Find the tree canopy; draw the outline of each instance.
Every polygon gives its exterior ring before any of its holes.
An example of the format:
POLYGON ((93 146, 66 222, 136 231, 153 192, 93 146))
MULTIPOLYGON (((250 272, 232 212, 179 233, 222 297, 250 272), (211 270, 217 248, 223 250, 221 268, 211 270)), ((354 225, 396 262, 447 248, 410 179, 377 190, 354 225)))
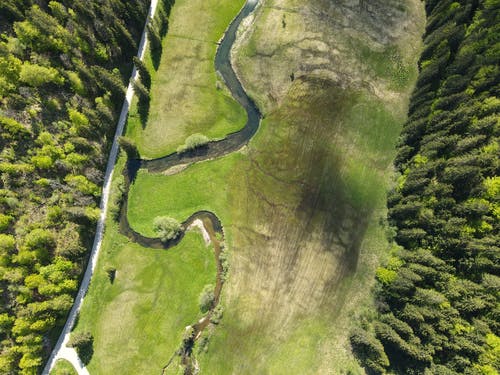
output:
POLYGON ((351 344, 361 362, 371 373, 430 374, 497 374, 500 370, 498 358, 500 329, 500 276, 499 220, 500 206, 499 148, 500 74, 500 0, 430 1, 426 3, 427 21, 423 52, 419 63, 420 72, 410 104, 409 115, 401 136, 396 163, 400 176, 396 188, 388 195, 389 223, 395 230, 395 241, 400 246, 385 267, 378 268, 376 293, 377 316, 364 325, 364 330, 352 333, 351 344))

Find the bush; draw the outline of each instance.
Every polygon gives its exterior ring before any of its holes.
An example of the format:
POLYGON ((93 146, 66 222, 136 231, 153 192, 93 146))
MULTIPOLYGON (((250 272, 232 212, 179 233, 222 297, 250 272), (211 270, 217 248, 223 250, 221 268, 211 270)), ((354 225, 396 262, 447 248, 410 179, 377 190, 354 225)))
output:
POLYGON ((145 88, 149 90, 151 87, 151 75, 148 70, 146 65, 136 56, 134 56, 133 59, 134 64, 139 74, 139 77, 141 81, 145 88))
POLYGON ((176 238, 180 233, 182 228, 180 223, 176 219, 169 217, 156 217, 154 220, 153 227, 154 231, 158 234, 162 242, 165 242, 172 239, 176 238))
POLYGON ((26 235, 25 240, 24 246, 29 250, 45 249, 50 250, 54 249, 56 245, 55 237, 53 233, 49 230, 45 229, 34 229, 26 235))
POLYGON ((150 100, 150 95, 148 89, 141 81, 137 80, 132 80, 131 82, 135 93, 138 97, 137 109, 143 126, 146 124, 149 112, 150 100))
POLYGON ((204 287, 204 288, 202 292, 199 297, 199 307, 201 312, 204 313, 208 312, 212 307, 215 300, 214 288, 213 285, 209 284, 204 287))
POLYGON ((83 363, 88 365, 93 354, 93 336, 88 332, 78 332, 76 333, 72 333, 71 338, 68 345, 71 347, 74 347, 83 363))
POLYGON ((4 231, 7 230, 13 221, 14 219, 12 216, 3 214, 0 213, 0 231, 4 231))
POLYGON ((54 68, 41 66, 34 64, 24 63, 21 69, 19 81, 31 86, 38 87, 44 84, 49 83, 53 83, 57 85, 62 85, 64 82, 64 78, 60 76, 59 72, 54 68))
POLYGON ((361 329, 357 329, 350 335, 350 340, 353 350, 361 361, 363 365, 373 373, 377 374, 386 373, 386 369, 389 365, 389 360, 384 351, 384 348, 380 342, 372 335, 361 329))
POLYGON ((116 276, 116 268, 115 268, 111 266, 107 266, 105 269, 105 271, 111 284, 113 284, 114 280, 116 276))
POLYGON ((186 139, 185 144, 182 145, 177 148, 177 153, 182 153, 188 151, 205 146, 210 142, 209 138, 202 134, 197 133, 190 136, 186 139))
POLYGON ((212 315, 210 319, 210 322, 213 324, 219 324, 223 316, 223 308, 221 304, 218 304, 214 309, 212 315))

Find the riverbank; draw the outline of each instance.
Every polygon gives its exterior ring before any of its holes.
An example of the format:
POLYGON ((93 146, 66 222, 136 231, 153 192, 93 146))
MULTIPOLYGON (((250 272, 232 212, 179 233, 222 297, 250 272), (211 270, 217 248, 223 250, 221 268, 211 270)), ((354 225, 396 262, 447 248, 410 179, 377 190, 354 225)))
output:
MULTIPOLYGON (((180 243, 169 251, 146 249, 129 241, 119 233, 117 224, 113 218, 108 218, 106 225, 106 234, 103 245, 104 250, 100 259, 98 268, 85 301, 76 330, 91 332, 94 336, 94 354, 88 368, 91 373, 111 373, 120 372, 125 368, 130 368, 139 373, 151 373, 159 370, 178 348, 181 344, 184 327, 197 321, 202 317, 197 304, 198 296, 206 284, 214 283, 217 269, 212 246, 207 248, 201 235, 195 232, 187 232, 180 243), (111 282, 107 271, 111 268, 115 269, 115 277, 111 282), (126 359, 120 354, 124 349, 127 353, 126 359), (143 358, 154 358, 146 362, 143 358)), ((174 12, 177 6, 182 7, 183 1, 177 1, 172 11, 171 21, 178 17, 203 19, 207 3, 198 1, 197 13, 174 12)), ((158 71, 153 77, 152 93, 153 99, 155 85, 160 85, 158 71)), ((121 177, 116 176, 114 195, 118 195, 121 177)), ((123 170, 125 161, 123 157, 116 168, 123 170)), ((167 40, 164 45, 163 55, 169 53, 167 40)), ((132 125, 127 132, 129 137, 134 137, 132 125)), ((130 116, 134 116, 134 105, 130 116)), ((196 1, 190 1, 191 7, 196 1)))

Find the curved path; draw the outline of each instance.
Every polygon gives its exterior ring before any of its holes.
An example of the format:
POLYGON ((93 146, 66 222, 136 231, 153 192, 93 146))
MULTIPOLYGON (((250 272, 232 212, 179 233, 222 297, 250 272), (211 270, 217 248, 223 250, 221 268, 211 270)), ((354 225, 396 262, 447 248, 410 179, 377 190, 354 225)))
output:
MULTIPOLYGON (((223 268, 219 258, 221 250, 221 242, 216 234, 223 235, 222 224, 215 214, 207 211, 196 212, 183 223, 181 234, 175 239, 165 242, 157 238, 148 238, 135 231, 130 227, 127 216, 129 186, 134 180, 139 169, 143 168, 152 173, 159 173, 178 165, 189 164, 226 155, 239 149, 247 143, 257 131, 262 117, 261 113, 252 99, 248 97, 231 64, 231 49, 236 38, 237 30, 242 20, 256 8, 259 0, 247 0, 240 12, 230 24, 219 45, 215 59, 215 67, 224 80, 234 98, 245 108, 247 115, 247 122, 241 130, 230 134, 222 140, 209 142, 206 146, 188 152, 171 154, 161 158, 151 160, 135 159, 127 160, 127 165, 123 172, 125 179, 125 189, 123 202, 120 213, 120 231, 132 241, 149 248, 169 248, 180 242, 186 230, 199 226, 206 241, 213 242, 217 266, 217 279, 213 306, 204 318, 192 325, 193 333, 177 354, 181 355, 183 364, 188 367, 193 364, 191 353, 192 346, 203 330, 209 324, 212 313, 219 300, 223 282, 222 274, 223 268)), ((69 337, 95 269, 103 237, 112 177, 118 153, 118 139, 123 132, 133 95, 133 89, 131 83, 128 88, 117 127, 106 171, 100 207, 101 212, 97 227, 94 243, 86 271, 74 303, 62 332, 42 373, 48 375, 58 359, 67 359, 80 375, 89 375, 88 371, 79 359, 75 350, 67 346, 69 337)), ((157 7, 158 0, 152 0, 148 16, 139 47, 138 56, 142 61, 147 41, 147 24, 154 15, 157 7)), ((137 78, 136 68, 133 69, 131 81, 137 78)))

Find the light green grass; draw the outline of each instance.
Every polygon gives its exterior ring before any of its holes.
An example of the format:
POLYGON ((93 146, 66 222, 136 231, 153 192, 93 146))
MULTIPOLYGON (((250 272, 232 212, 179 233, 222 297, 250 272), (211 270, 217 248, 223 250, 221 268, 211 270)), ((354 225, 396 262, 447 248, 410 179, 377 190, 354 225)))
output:
MULTIPOLYGON (((133 104, 127 127, 127 134, 135 139, 142 156, 148 158, 160 157, 174 152, 179 145, 183 144, 186 138, 194 133, 201 133, 212 139, 217 139, 240 129, 244 126, 246 118, 244 110, 231 96, 224 84, 217 76, 214 64, 217 42, 222 37, 225 30, 243 5, 244 0, 177 0, 171 12, 168 33, 163 42, 163 51, 158 71, 152 73, 151 103, 148 120, 144 129, 133 104)), ((148 55, 147 64, 152 66, 148 55)))
MULTIPOLYGON (((392 171, 390 165, 395 153, 394 145, 403 119, 393 108, 404 104, 404 97, 384 102, 366 89, 347 89, 319 77, 291 82, 278 105, 267 97, 267 80, 255 72, 286 72, 282 82, 289 82, 289 57, 278 50, 279 67, 273 71, 270 61, 257 56, 243 70, 246 84, 259 103, 266 101, 266 116, 258 132, 243 151, 222 158, 193 165, 175 175, 153 175, 140 170, 129 196, 129 219, 133 228, 146 235, 153 235, 152 224, 156 216, 172 216, 182 221, 197 210, 210 210, 217 214, 223 223, 230 260, 229 278, 223 290, 224 317, 212 334, 206 353, 197 355, 202 374, 333 374, 362 373, 349 350, 348 333, 356 318, 369 304, 375 269, 389 247, 382 222, 385 215, 385 193, 392 171)), ((189 236, 175 249, 165 252, 142 249, 125 241, 112 225, 108 228, 104 253, 78 328, 90 330, 96 334, 96 353, 89 367, 93 373, 141 373, 155 373, 149 370, 162 365, 179 344, 183 327, 195 319, 197 295, 214 270, 195 266, 200 258, 185 260, 193 263, 199 274, 183 279, 187 265, 172 257, 195 241, 193 248, 203 252, 199 237, 189 236), (105 266, 117 264, 118 275, 114 285, 110 285, 103 270, 105 266), (163 297, 166 292, 175 294, 166 304, 151 308, 151 295, 163 297), (160 329, 147 330, 153 320, 160 329), (176 296, 182 287, 183 297, 176 296)), ((143 156, 160 156, 184 142, 188 133, 204 132, 202 123, 192 124, 192 132, 182 123, 172 125, 172 133, 143 131, 129 121, 129 134, 139 142, 143 156)), ((161 80, 158 72, 153 90, 153 104, 184 87, 169 87, 169 81, 161 80)), ((187 92, 177 113, 180 118, 197 112, 198 95, 187 92)), ((187 20, 182 31, 199 35, 200 27, 187 20)), ((273 40, 277 33, 261 33, 257 38, 273 40)), ((188 71, 180 69, 179 83, 189 77, 188 71)), ((214 97, 225 94, 213 90, 205 94, 214 97)), ((188 5, 187 1, 178 0, 176 6, 188 5)), ((254 41, 253 52, 260 41, 254 41)), ((170 37, 174 38, 171 22, 170 37)), ((171 371, 180 372, 175 365, 171 371)))
POLYGON ((77 375, 77 373, 71 363, 66 360, 61 359, 56 362, 56 363, 54 367, 50 373, 50 375, 77 375))
POLYGON ((135 183, 131 186, 128 216, 131 225, 134 229, 146 235, 154 235, 152 222, 155 217, 165 215, 173 217, 180 221, 184 220, 196 211, 203 210, 209 210, 217 214, 225 225, 229 225, 231 219, 227 208, 229 186, 227 182, 235 171, 240 170, 243 159, 243 154, 235 153, 215 162, 203 162, 191 166, 181 173, 171 176, 148 174, 144 170, 140 170, 135 183))
MULTIPOLYGON (((164 214, 183 220, 197 210, 210 210, 216 213, 223 223, 233 257, 248 256, 260 246, 270 246, 259 241, 258 236, 247 234, 251 239, 242 240, 241 227, 254 231, 258 225, 274 220, 273 215, 279 216, 284 228, 298 223, 294 211, 280 208, 269 209, 256 192, 260 192, 273 204, 298 207, 305 194, 301 184, 308 183, 319 186, 315 193, 325 200, 326 210, 338 204, 335 199, 347 200, 348 204, 361 210, 384 206, 388 166, 394 154, 395 137, 400 125, 376 98, 354 92, 340 92, 338 87, 324 87, 325 92, 318 93, 317 88, 297 83, 296 88, 285 102, 282 109, 264 120, 259 131, 244 153, 235 153, 219 159, 196 164, 173 176, 156 175, 140 172, 129 194, 129 220, 136 230, 151 236, 154 217, 164 214), (333 164, 329 165, 304 154, 309 138, 317 151, 333 164), (301 125, 308 125, 307 138, 303 138, 301 125), (343 121, 333 121, 340 115, 343 121), (297 183, 288 183, 298 179, 297 183)), ((321 374, 321 362, 326 355, 337 360, 338 369, 357 368, 354 360, 345 353, 325 353, 323 347, 336 344, 324 336, 327 331, 333 337, 343 331, 351 322, 343 315, 342 326, 334 326, 335 318, 344 302, 357 293, 357 284, 367 286, 373 279, 373 261, 386 251, 388 246, 383 229, 376 226, 370 226, 366 236, 367 244, 360 250, 365 253, 360 272, 354 276, 347 276, 330 298, 338 305, 337 309, 319 305, 311 316, 299 315, 286 326, 286 332, 276 332, 271 321, 261 321, 253 312, 259 302, 238 287, 230 284, 241 275, 230 274, 229 284, 231 302, 225 305, 225 317, 211 339, 208 352, 198 357, 204 374, 250 374, 259 373, 282 374, 321 374), (245 298, 231 295, 236 288, 245 298), (250 313, 252 324, 246 322, 250 313)), ((320 221, 323 214, 316 213, 313 220, 320 221)), ((366 299, 367 290, 364 286, 360 291, 366 299)), ((269 314, 275 313, 271 305, 269 314)), ((301 275, 289 275, 292 279, 301 275)))
POLYGON ((130 243, 117 234, 113 224, 108 227, 106 243, 93 282, 82 309, 77 331, 90 331, 94 336, 94 355, 88 367, 91 373, 100 374, 136 374, 140 373, 149 374, 158 373, 180 345, 184 328, 202 318, 198 306, 198 297, 204 285, 215 282, 216 267, 213 252, 210 248, 206 248, 200 234, 188 233, 179 245, 166 251, 146 249, 130 243), (117 271, 116 278, 113 284, 109 282, 105 270, 106 265, 116 267, 117 271))
MULTIPOLYGON (((76 331, 90 331, 94 337, 94 354, 88 367, 90 372, 96 374, 149 374, 158 373, 180 345, 184 328, 202 317, 198 307, 198 297, 205 285, 215 282, 216 264, 212 248, 205 245, 200 233, 189 231, 179 245, 167 250, 147 249, 130 242, 118 232, 117 224, 109 218, 98 264, 81 311, 76 331), (116 268, 116 279, 111 283, 105 270, 109 267, 116 268)), ((123 157, 118 164, 118 171, 123 165, 123 157)))

